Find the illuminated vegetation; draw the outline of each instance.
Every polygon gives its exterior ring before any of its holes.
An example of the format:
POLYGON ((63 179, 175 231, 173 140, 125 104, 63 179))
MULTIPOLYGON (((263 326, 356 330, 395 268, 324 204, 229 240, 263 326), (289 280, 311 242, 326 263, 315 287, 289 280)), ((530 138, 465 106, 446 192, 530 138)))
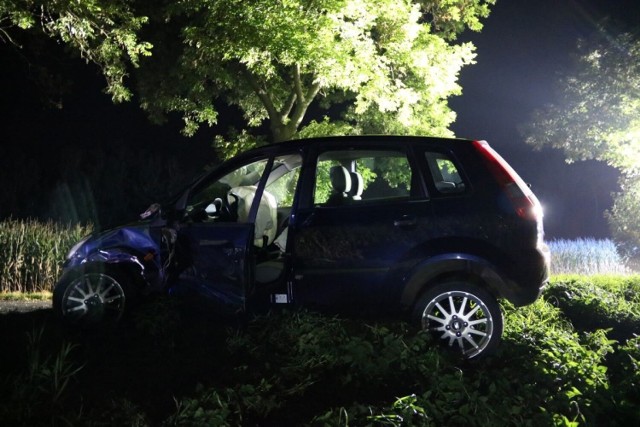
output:
POLYGON ((593 159, 605 162, 622 173, 620 180, 621 192, 616 196, 613 207, 608 214, 613 237, 630 256, 640 256, 640 224, 637 213, 640 209, 640 100, 638 89, 640 85, 640 40, 637 35, 623 34, 612 36, 603 28, 595 39, 580 42, 573 69, 564 73, 558 84, 558 96, 554 103, 536 112, 531 122, 526 128, 527 142, 535 147, 549 146, 563 150, 568 162, 593 159))

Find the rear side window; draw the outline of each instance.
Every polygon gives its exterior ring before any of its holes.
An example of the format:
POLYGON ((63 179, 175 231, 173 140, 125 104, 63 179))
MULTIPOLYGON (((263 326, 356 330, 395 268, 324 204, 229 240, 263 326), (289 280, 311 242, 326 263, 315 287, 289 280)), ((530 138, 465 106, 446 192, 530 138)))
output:
POLYGON ((385 202, 395 200, 408 199, 412 193, 412 182, 414 178, 407 156, 403 153, 398 151, 370 150, 350 150, 346 151, 332 151, 323 153, 318 160, 314 193, 314 205, 332 206, 346 204, 357 204, 365 202, 385 202))
POLYGON ((458 168, 451 157, 446 154, 435 152, 426 152, 426 158, 436 191, 441 194, 457 194, 465 192, 466 185, 458 168))

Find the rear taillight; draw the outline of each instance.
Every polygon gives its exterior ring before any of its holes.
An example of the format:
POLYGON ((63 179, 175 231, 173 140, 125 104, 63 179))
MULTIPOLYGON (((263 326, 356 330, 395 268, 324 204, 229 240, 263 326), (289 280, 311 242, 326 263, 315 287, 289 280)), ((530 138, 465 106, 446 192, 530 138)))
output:
POLYGON ((525 219, 541 222, 542 218, 542 208, 537 198, 528 186, 506 161, 485 141, 473 141, 474 146, 482 156, 492 174, 512 203, 518 216, 525 219))

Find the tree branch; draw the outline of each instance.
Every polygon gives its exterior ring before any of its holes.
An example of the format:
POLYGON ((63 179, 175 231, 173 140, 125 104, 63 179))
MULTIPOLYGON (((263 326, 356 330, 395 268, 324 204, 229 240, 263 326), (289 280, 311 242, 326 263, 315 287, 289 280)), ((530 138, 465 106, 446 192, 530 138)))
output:
POLYGON ((310 104, 314 100, 320 89, 320 83, 316 82, 307 90, 306 95, 301 98, 303 101, 296 103, 296 107, 290 122, 289 125, 294 127, 296 130, 302 121, 310 104))
POLYGON ((271 98, 266 90, 262 87, 257 79, 249 70, 243 67, 243 73, 249 84, 256 94, 260 100, 267 111, 269 117, 272 123, 279 122, 279 117, 278 112, 271 98))
POLYGON ((282 118, 289 116, 293 107, 295 103, 298 98, 296 94, 297 93, 291 93, 291 94, 283 106, 283 107, 280 114, 282 118))
POLYGON ((9 33, 5 29, 4 27, 0 27, 0 40, 1 40, 6 43, 9 43, 15 46, 20 47, 22 47, 14 41, 11 37, 9 33))
POLYGON ((304 103, 305 99, 304 95, 302 91, 302 86, 300 74, 300 68, 299 64, 296 63, 295 67, 294 68, 294 89, 296 94, 298 98, 299 103, 304 103))

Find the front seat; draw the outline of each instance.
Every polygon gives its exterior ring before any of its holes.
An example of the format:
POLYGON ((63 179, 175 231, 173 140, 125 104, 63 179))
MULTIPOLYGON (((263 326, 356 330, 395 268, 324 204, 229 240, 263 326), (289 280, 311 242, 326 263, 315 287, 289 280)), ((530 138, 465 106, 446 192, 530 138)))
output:
POLYGON ((343 204, 348 197, 348 194, 351 189, 351 176, 347 169, 342 166, 338 165, 331 167, 329 172, 331 185, 332 185, 332 192, 326 203, 328 205, 336 205, 343 204))
MULTIPOLYGON (((277 203, 275 197, 267 191, 264 191, 260 201, 255 223, 255 231, 254 246, 264 248, 273 243, 277 232, 277 203)), ((263 284, 271 282, 279 278, 282 274, 284 270, 284 261, 281 259, 274 259, 259 263, 255 267, 255 278, 256 282, 263 284)), ((238 222, 247 222, 257 188, 254 186, 242 186, 233 188, 229 193, 236 195, 238 198, 238 222)), ((234 197, 229 194, 230 201, 234 197)))
MULTIPOLYGON (((277 231, 277 205, 275 197, 267 191, 263 191, 255 222, 254 245, 258 247, 266 247, 274 241, 277 231)), ((234 202, 232 194, 238 197, 238 205, 237 210, 238 218, 237 222, 248 222, 250 210, 257 190, 256 185, 250 186, 242 186, 231 189, 228 196, 230 202, 234 202)))

